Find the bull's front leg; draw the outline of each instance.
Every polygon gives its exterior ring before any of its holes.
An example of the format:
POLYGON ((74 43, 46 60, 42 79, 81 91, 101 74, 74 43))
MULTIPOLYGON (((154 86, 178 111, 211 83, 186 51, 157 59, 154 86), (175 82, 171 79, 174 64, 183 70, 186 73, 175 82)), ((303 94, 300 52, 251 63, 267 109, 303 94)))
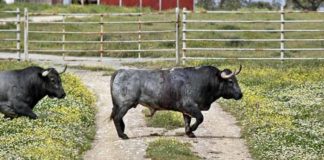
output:
POLYGON ((26 116, 32 119, 37 119, 38 117, 27 104, 23 103, 19 103, 15 104, 15 112, 20 116, 26 116))
POLYGON ((190 138, 194 138, 195 136, 192 132, 196 130, 201 123, 202 123, 204 119, 203 115, 198 107, 198 105, 189 104, 191 105, 186 105, 186 107, 184 109, 185 113, 184 111, 184 114, 189 117, 185 117, 184 115, 185 121, 185 123, 189 123, 189 124, 185 124, 189 126, 190 126, 189 130, 188 131, 186 127, 186 133, 190 138), (189 118, 192 117, 196 119, 196 122, 191 126, 190 125, 190 121, 189 118), (187 118, 187 122, 186 121, 187 118))
POLYGON ((196 137, 190 129, 191 117, 185 114, 183 114, 183 116, 185 124, 185 132, 187 136, 191 138, 195 138, 196 137))

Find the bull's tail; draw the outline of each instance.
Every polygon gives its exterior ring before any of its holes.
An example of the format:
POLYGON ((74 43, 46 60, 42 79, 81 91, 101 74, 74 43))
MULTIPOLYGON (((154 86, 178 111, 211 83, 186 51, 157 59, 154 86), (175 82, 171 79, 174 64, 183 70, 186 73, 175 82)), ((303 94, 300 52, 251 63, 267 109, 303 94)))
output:
POLYGON ((117 113, 118 107, 115 102, 113 94, 113 83, 115 78, 118 73, 118 71, 117 71, 113 73, 111 77, 110 84, 110 88, 112 97, 112 101, 113 105, 112 112, 110 116, 110 121, 115 117, 117 113))

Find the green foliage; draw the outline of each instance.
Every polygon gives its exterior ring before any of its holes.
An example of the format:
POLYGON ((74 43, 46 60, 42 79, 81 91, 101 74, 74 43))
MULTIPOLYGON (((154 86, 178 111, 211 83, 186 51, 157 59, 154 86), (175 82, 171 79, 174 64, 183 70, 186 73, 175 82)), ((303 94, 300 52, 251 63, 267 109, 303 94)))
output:
POLYGON ((201 7, 207 10, 212 10, 216 8, 216 4, 214 0, 198 0, 196 5, 199 7, 201 7))
POLYGON ((220 4, 220 8, 222 9, 229 10, 236 10, 242 7, 243 2, 240 0, 221 0, 220 4))
POLYGON ((149 143, 147 150, 147 157, 151 158, 153 160, 196 160, 201 159, 193 153, 192 152, 189 147, 192 146, 188 143, 183 143, 173 139, 160 138, 160 139, 154 141, 149 143))
POLYGON ((324 1, 324 0, 287 0, 286 3, 286 5, 290 5, 295 7, 294 8, 306 10, 316 11, 324 1))
MULTIPOLYGON (((70 74, 64 74, 62 77, 63 86, 67 94, 66 98, 62 100, 45 98, 38 103, 34 110, 39 117, 37 120, 31 120, 25 117, 22 117, 11 120, 3 119, 2 114, 0 117, 0 157, 7 159, 80 159, 83 152, 91 147, 91 142, 95 134, 94 121, 95 111, 93 107, 95 100, 95 98, 91 92, 82 84, 80 79, 70 74)), ((0 70, 22 68, 31 65, 28 63, 6 62, 0 62, 0 70)))
POLYGON ((247 7, 251 8, 264 9, 272 10, 273 8, 273 6, 268 2, 264 2, 258 1, 260 2, 255 2, 249 3, 247 7))
MULTIPOLYGON (((182 127, 184 126, 183 117, 181 113, 180 112, 168 111, 157 111, 154 115, 153 117, 146 117, 147 126, 152 127, 159 127, 169 129, 173 129, 177 128, 182 127)), ((145 115, 149 115, 149 110, 145 108, 144 113, 145 115)))

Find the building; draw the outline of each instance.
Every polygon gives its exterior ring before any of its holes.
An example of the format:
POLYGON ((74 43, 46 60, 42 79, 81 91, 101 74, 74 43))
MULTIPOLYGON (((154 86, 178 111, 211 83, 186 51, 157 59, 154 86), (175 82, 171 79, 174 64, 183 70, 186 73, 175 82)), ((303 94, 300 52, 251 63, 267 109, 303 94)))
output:
POLYGON ((193 10, 194 8, 194 0, 101 0, 100 4, 113 5, 119 6, 136 7, 150 7, 156 10, 165 10, 175 8, 178 6, 181 8, 186 8, 189 10, 193 10))
POLYGON ((50 5, 61 4, 71 4, 71 1, 73 0, 4 0, 8 3, 6 4, 17 2, 32 3, 48 4, 50 5))

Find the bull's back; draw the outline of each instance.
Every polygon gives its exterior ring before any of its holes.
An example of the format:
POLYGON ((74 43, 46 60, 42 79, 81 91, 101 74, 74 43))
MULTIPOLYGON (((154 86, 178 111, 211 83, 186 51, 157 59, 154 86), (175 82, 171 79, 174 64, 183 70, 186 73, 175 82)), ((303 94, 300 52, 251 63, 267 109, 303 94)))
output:
POLYGON ((18 81, 18 78, 16 74, 8 71, 6 72, 0 72, 0 101, 4 101, 8 100, 8 95, 11 90, 12 92, 13 87, 15 87, 17 88, 19 84, 17 81, 18 81))

